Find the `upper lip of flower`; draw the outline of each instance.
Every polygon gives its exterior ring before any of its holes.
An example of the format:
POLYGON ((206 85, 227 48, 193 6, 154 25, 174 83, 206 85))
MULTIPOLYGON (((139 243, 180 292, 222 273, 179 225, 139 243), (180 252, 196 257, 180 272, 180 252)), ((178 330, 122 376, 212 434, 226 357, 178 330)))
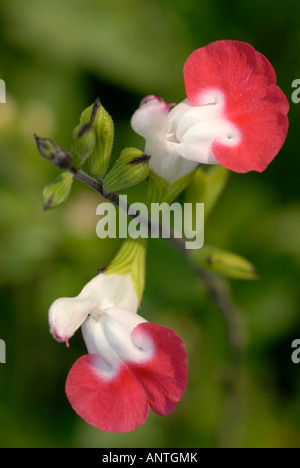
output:
POLYGON ((56 300, 51 306, 49 310, 49 318, 50 330, 54 338, 64 342, 68 345, 68 341, 85 320, 89 314, 99 317, 104 315, 104 310, 115 305, 129 309, 135 313, 137 312, 139 301, 129 273, 121 275, 115 274, 108 275, 101 273, 94 278, 84 287, 79 295, 74 298, 61 298, 56 300))
POLYGON ((179 154, 173 143, 178 143, 174 132, 168 128, 169 111, 175 104, 168 104, 161 98, 154 95, 150 95, 143 99, 139 108, 133 115, 131 121, 131 125, 135 132, 143 137, 146 141, 145 152, 151 155, 150 166, 151 170, 164 179, 171 183, 179 179, 192 171, 197 167, 198 163, 184 160, 179 154))

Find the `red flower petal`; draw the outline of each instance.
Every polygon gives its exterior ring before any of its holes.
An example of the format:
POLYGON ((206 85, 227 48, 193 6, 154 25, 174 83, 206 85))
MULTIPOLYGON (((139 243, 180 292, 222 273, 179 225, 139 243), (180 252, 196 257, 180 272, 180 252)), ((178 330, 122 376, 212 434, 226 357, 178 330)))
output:
POLYGON ((184 341, 172 330, 152 323, 146 322, 137 326, 132 333, 133 342, 137 343, 142 342, 145 336, 151 337, 154 344, 154 351, 152 359, 141 364, 131 363, 128 364, 133 372, 140 381, 144 388, 153 411, 160 415, 166 415, 171 413, 182 397, 186 388, 188 375, 187 367, 188 363, 187 355, 184 349, 184 341))
POLYGON ((129 432, 134 430, 146 421, 149 413, 149 407, 144 389, 129 369, 123 365, 109 376, 105 370, 107 365, 99 355, 88 354, 83 356, 76 361, 69 373, 66 383, 66 394, 75 412, 88 423, 97 428, 107 432, 129 432))
POLYGON ((70 370, 66 383, 66 394, 74 410, 88 423, 106 432, 131 432, 145 422, 149 413, 149 405, 158 415, 166 415, 171 413, 183 395, 187 384, 187 357, 184 347, 184 343, 174 331, 145 321, 135 327, 132 333, 133 342, 140 348, 149 346, 152 351, 152 357, 140 363, 130 362, 122 362, 117 370, 110 368, 99 355, 89 354, 78 359, 70 370))
POLYGON ((236 125, 242 136, 242 142, 236 147, 223 145, 216 140, 213 145, 213 152, 217 160, 224 166, 236 172, 247 172, 251 170, 263 171, 277 154, 282 146, 286 137, 288 126, 288 120, 286 115, 289 109, 289 105, 285 96, 276 84, 276 76, 273 68, 269 61, 249 44, 237 41, 224 40, 215 42, 193 52, 186 61, 184 68, 184 77, 187 96, 194 105, 201 105, 211 103, 211 95, 222 93, 225 99, 224 116, 236 125))

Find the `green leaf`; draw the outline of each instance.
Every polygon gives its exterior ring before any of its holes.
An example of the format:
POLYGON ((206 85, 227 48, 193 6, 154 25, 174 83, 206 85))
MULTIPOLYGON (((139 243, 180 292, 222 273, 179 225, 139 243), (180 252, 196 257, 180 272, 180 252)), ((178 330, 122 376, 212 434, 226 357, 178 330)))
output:
POLYGON ((197 266, 201 268, 208 268, 222 275, 233 279, 248 280, 255 280, 259 279, 254 266, 247 260, 241 256, 232 252, 211 246, 205 245, 200 250, 191 250, 189 253, 190 257, 197 266))
POLYGON ((97 99, 94 104, 90 106, 82 112, 80 119, 80 124, 86 124, 92 121, 93 128, 95 132, 96 139, 94 148, 89 158, 89 172, 92 177, 103 177, 106 173, 108 169, 112 150, 114 134, 114 124, 111 117, 101 104, 99 99, 97 99))
POLYGON ((66 201, 70 193, 73 181, 73 174, 70 172, 64 172, 59 175, 56 179, 49 184, 44 187, 43 194, 43 207, 45 211, 56 207, 66 201))
POLYGON ((107 191, 116 191, 133 186, 141 182, 147 178, 149 174, 149 166, 150 156, 143 154, 143 152, 135 148, 126 148, 121 153, 121 155, 114 166, 104 179, 104 186, 107 191))

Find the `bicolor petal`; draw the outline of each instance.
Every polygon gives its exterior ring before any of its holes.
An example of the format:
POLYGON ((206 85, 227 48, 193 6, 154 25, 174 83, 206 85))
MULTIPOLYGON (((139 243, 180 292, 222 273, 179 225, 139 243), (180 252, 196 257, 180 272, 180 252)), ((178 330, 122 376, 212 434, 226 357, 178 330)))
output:
POLYGON ((107 315, 99 319, 89 317, 83 325, 83 334, 89 350, 95 353, 84 356, 77 360, 71 369, 66 382, 66 392, 73 409, 85 420, 90 424, 102 430, 109 432, 128 432, 134 430, 146 421, 149 413, 149 405, 158 415, 167 415, 172 411, 183 396, 187 383, 187 357, 182 339, 172 330, 147 322, 143 318, 122 309, 113 308, 107 311, 107 315))
MULTIPOLYGON (((237 41, 225 40, 212 43, 193 52, 187 60, 184 66, 184 78, 187 96, 192 105, 198 107, 217 106, 221 107, 219 118, 228 123, 228 129, 225 125, 223 135, 216 134, 212 142, 211 150, 217 161, 225 167, 236 172, 263 171, 279 152, 286 138, 288 127, 288 120, 287 116, 289 105, 286 97, 277 85, 275 72, 269 61, 249 44, 237 41)), ((183 156, 201 162, 201 150, 198 155, 186 152, 183 156)))

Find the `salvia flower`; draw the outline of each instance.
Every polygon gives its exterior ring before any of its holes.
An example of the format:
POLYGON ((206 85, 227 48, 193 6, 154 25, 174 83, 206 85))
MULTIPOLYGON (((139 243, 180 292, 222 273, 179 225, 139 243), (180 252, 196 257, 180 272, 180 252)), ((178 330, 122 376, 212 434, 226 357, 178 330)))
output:
POLYGON ((70 370, 66 383, 66 394, 74 410, 88 423, 103 431, 112 432, 128 432, 134 430, 146 421, 150 407, 155 413, 165 416, 172 412, 184 393, 187 382, 187 357, 182 339, 170 329, 148 322, 137 314, 139 300, 130 274, 111 274, 101 273, 86 285, 76 298, 60 298, 53 303, 49 311, 50 328, 55 338, 66 343, 80 325, 89 354, 80 357, 70 370))
POLYGON ((245 173, 253 170, 260 172, 264 170, 278 153, 284 142, 287 134, 289 105, 286 97, 277 85, 275 72, 269 61, 249 44, 230 40, 221 40, 196 50, 188 57, 183 70, 187 98, 171 109, 161 98, 150 96, 142 101, 140 108, 134 114, 131 121, 134 131, 146 139, 146 152, 151 155, 151 169, 162 177, 168 178, 168 170, 173 178, 177 170, 177 178, 194 169, 193 164, 220 164, 235 172, 245 173), (190 167, 179 161, 180 156, 190 167))

